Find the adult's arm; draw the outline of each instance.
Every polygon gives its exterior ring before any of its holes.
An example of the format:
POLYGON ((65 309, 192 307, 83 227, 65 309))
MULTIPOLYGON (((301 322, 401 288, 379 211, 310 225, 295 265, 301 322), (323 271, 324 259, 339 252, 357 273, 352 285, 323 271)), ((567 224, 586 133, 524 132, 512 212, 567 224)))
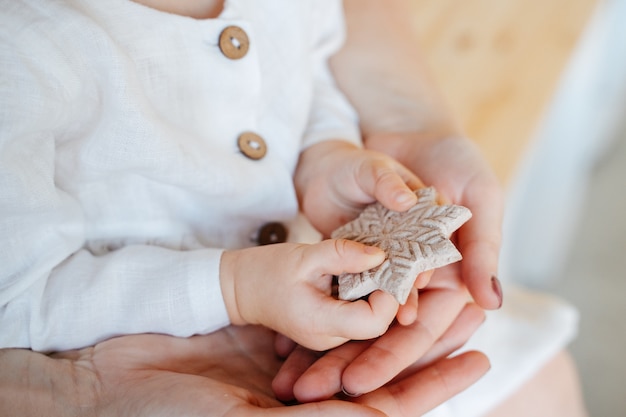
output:
POLYGON ((457 234, 457 243, 463 256, 460 278, 480 306, 489 310, 501 306, 502 297, 497 271, 503 205, 500 185, 476 145, 464 135, 429 74, 410 20, 412 12, 409 1, 345 0, 344 5, 347 22, 348 34, 344 48, 332 58, 331 66, 339 85, 357 110, 366 147, 388 153, 415 172, 425 184, 434 186, 445 200, 468 207, 474 216, 457 234))

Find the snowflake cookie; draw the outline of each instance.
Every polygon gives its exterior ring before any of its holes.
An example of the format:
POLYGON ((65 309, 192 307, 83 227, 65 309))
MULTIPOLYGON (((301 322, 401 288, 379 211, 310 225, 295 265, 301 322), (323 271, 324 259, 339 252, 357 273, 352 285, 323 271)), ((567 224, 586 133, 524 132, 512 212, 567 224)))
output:
POLYGON ((386 260, 376 268, 360 273, 347 273, 339 276, 339 298, 343 300, 354 300, 362 297, 375 290, 380 289, 393 295, 400 304, 405 304, 418 273, 440 267, 461 260, 462 256, 449 239, 451 234, 471 218, 471 211, 465 207, 454 205, 438 205, 436 201, 436 192, 433 187, 416 189, 418 200, 415 206, 405 212, 395 212, 387 209, 379 203, 375 203, 365 208, 359 217, 334 231, 331 237, 347 239, 378 247, 386 252, 386 260))

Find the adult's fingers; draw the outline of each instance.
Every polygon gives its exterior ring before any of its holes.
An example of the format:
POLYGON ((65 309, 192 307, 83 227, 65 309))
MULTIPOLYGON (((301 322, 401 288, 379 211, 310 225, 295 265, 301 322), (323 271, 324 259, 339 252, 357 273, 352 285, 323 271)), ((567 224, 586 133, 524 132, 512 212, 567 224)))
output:
POLYGON ((433 276, 434 270, 430 270, 422 272, 418 275, 405 304, 400 306, 396 317, 399 324, 405 326, 413 324, 417 318, 418 297, 419 290, 427 286, 433 276))
POLYGON ((347 391, 356 394, 369 392, 385 384, 414 362, 424 355, 454 321, 467 302, 465 292, 453 290, 426 291, 420 299, 418 314, 418 320, 409 326, 394 325, 382 336, 375 340, 357 344, 351 342, 338 347, 330 351, 306 370, 298 380, 294 388, 295 397, 302 401, 309 401, 329 397, 343 388, 347 391))
MULTIPOLYGON (((321 359, 318 353, 299 347, 287 358, 273 382, 273 388, 278 398, 284 401, 289 401, 297 398, 303 402, 319 401, 330 397, 336 393, 342 388, 340 383, 342 374, 352 361, 360 355, 373 344, 375 340, 359 341, 353 341, 327 352, 321 359), (301 378, 305 373, 307 377, 301 378)), ((484 310, 473 303, 467 303, 452 324, 427 352, 414 363, 402 371, 395 379, 401 379, 449 355, 465 344, 482 323, 485 317, 484 310)))
POLYGON ((354 399, 355 402, 366 405, 379 410, 390 416, 400 417, 422 415, 467 388, 475 382, 489 370, 490 365, 486 356, 479 352, 468 352, 455 357, 441 360, 426 368, 406 378, 354 399))
POLYGON ((352 361, 373 344, 373 340, 365 341, 352 341, 329 351, 321 358, 316 357, 310 352, 299 352, 288 359, 294 359, 291 363, 286 362, 279 372, 277 379, 280 375, 282 383, 291 383, 290 391, 291 399, 297 398, 300 402, 307 402, 318 401, 329 398, 341 391, 341 377, 344 371, 352 361), (280 374, 289 374, 290 380, 280 374))
POLYGON ((342 385, 346 391, 355 394, 367 393, 385 384, 426 353, 455 320, 458 315, 466 304, 465 294, 460 291, 451 291, 444 290, 428 292, 422 296, 418 307, 418 320, 410 326, 394 326, 382 337, 377 340, 365 351, 353 360, 344 371, 342 375, 342 385))
POLYGON ((366 417, 384 417, 386 414, 366 404, 359 404, 346 401, 336 400, 327 400, 322 402, 303 404, 293 406, 263 409, 250 405, 244 407, 233 414, 238 415, 274 417, 366 417))
POLYGON ((463 309, 454 322, 438 340, 433 345, 430 350, 414 363, 400 373, 395 379, 400 379, 421 369, 434 363, 439 360, 448 356, 464 345, 484 321, 485 315, 484 310, 474 303, 468 303, 463 309))
POLYGON ((286 358, 293 352, 297 345, 293 340, 288 337, 283 335, 284 334, 276 333, 274 341, 274 348, 277 355, 282 358, 286 358))
POLYGON ((497 275, 497 271, 501 239, 501 228, 503 208, 501 193, 495 181, 480 175, 467 186, 462 198, 462 203, 472 211, 473 216, 458 232, 458 245, 463 257, 461 264, 463 279, 475 301, 482 307, 488 309, 495 309, 500 307, 502 303, 502 294, 500 285, 497 275))
MULTIPOLYGON (((294 388, 298 380, 319 358, 320 354, 298 345, 289 355, 278 371, 272 382, 272 389, 277 398, 282 401, 291 401, 295 399, 294 388)), ((315 398, 315 400, 320 400, 330 398, 334 393, 322 398, 315 398)), ((332 378, 333 379, 340 379, 340 374, 332 378)), ((326 383, 326 381, 320 381, 320 383, 326 383)))
POLYGON ((418 297, 418 292, 417 287, 413 286, 410 291, 406 301, 404 305, 400 305, 396 317, 398 323, 405 326, 413 324, 417 319, 418 297))

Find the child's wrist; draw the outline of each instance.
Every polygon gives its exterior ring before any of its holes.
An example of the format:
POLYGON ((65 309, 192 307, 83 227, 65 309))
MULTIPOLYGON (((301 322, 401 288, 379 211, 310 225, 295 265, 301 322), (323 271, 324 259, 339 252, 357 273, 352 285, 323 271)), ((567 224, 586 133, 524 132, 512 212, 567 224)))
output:
POLYGON ((319 177, 328 177, 328 170, 337 167, 337 160, 341 161, 344 157, 342 152, 359 150, 360 148, 351 142, 337 139, 317 143, 304 150, 300 155, 300 160, 294 178, 294 182, 300 203, 302 203, 302 197, 313 180, 319 180, 319 177))
POLYGON ((235 266, 237 262, 237 251, 223 251, 220 261, 220 272, 219 277, 222 294, 230 322, 234 325, 243 325, 248 324, 241 314, 239 308, 236 290, 235 266))

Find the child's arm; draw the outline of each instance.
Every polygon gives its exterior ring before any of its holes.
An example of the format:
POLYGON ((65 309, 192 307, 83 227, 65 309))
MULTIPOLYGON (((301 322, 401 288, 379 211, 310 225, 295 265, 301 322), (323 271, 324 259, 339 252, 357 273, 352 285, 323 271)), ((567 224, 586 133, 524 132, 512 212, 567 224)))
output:
MULTIPOLYGON (((0 347, 23 347, 46 351, 74 348, 93 344, 102 339, 126 333, 153 332, 184 336, 212 331, 229 323, 222 298, 219 280, 220 250, 179 251, 146 244, 129 245, 123 248, 92 251, 86 247, 98 233, 94 229, 106 229, 112 237, 101 245, 116 244, 114 237, 123 237, 132 227, 145 227, 120 220, 114 230, 98 221, 97 210, 87 214, 76 195, 73 182, 63 180, 76 177, 78 164, 93 164, 95 171, 102 168, 100 159, 89 157, 101 152, 98 145, 85 148, 84 159, 74 157, 74 142, 80 139, 81 133, 98 125, 103 100, 95 80, 103 73, 91 72, 87 56, 93 55, 98 37, 85 36, 85 43, 75 43, 71 31, 56 31, 55 19, 45 16, 47 9, 29 18, 18 13, 28 6, 16 2, 15 7, 0 14, 0 40, 1 60, 12 65, 0 65, 0 83, 2 87, 0 116, 0 347), (25 28, 24 21, 37 23, 25 28)), ((131 209, 115 192, 110 192, 104 200, 124 211, 131 209)), ((104 194, 97 180, 87 192, 104 194)), ((119 134, 123 137, 123 122, 121 117, 119 134)), ((137 189, 137 199, 141 198, 142 189, 137 189)))
POLYGON ((391 295, 378 291, 371 294, 368 299, 351 302, 338 300, 331 296, 332 276, 348 271, 359 272, 375 267, 384 260, 384 253, 380 249, 345 240, 327 240, 313 245, 279 244, 224 252, 221 263, 221 281, 226 307, 232 324, 263 324, 289 337, 303 346, 316 350, 325 350, 339 345, 350 339, 368 339, 379 336, 385 332, 397 313, 398 305, 391 295))
POLYGON ((80 236, 67 232, 67 222, 57 228, 46 224, 52 233, 35 233, 30 227, 22 229, 34 237, 22 241, 33 246, 32 252, 0 254, 0 263, 4 266, 0 282, 6 285, 0 293, 3 299, 0 309, 0 346, 5 347, 29 347, 41 351, 61 350, 91 345, 104 339, 125 334, 153 332, 185 337, 200 333, 207 333, 229 324, 228 316, 223 302, 218 276, 221 251, 216 249, 206 249, 194 251, 176 251, 148 245, 135 245, 115 251, 103 256, 95 256, 84 249, 73 253, 62 241, 80 243, 80 236), (41 239, 46 249, 35 247, 36 239, 41 239), (23 262, 36 254, 41 255, 37 261, 23 262), (66 229, 64 237, 56 231, 66 229), (10 283, 11 273, 15 274, 15 280, 10 283))

